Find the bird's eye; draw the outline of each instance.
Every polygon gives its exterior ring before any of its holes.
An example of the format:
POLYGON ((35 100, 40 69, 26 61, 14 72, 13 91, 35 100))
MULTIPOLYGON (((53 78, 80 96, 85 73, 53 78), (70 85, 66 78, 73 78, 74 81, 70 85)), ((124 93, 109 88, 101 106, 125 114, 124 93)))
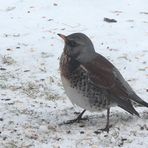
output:
POLYGON ((78 44, 76 42, 72 41, 70 41, 69 44, 71 47, 76 47, 78 44))

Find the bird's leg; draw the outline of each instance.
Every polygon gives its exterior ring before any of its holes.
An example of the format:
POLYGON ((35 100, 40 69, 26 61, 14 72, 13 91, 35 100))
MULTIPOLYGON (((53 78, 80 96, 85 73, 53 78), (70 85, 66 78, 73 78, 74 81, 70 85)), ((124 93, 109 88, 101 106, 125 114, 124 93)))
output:
POLYGON ((109 120, 110 108, 108 108, 107 111, 107 122, 105 128, 99 130, 103 131, 107 131, 105 132, 109 133, 109 127, 110 129, 109 120))
MULTIPOLYGON (((86 110, 84 109, 79 115, 76 119, 70 120, 64 123, 67 124, 71 124, 75 122, 80 122, 78 121, 83 120, 82 116, 86 110)), ((84 119, 85 119, 85 118, 84 117, 84 119)))
POLYGON ((108 133, 109 133, 109 129, 111 126, 109 124, 109 120, 110 110, 109 103, 110 105, 110 100, 107 100, 107 120, 105 128, 101 129, 98 130, 105 131, 108 133))

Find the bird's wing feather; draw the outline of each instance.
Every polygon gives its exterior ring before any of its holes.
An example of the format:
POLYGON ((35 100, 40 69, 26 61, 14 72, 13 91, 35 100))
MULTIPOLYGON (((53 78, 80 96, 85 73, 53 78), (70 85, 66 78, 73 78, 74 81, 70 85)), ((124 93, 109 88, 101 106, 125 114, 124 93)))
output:
POLYGON ((90 81, 95 85, 100 88, 104 88, 107 91, 112 95, 118 98, 118 102, 119 104, 123 103, 122 99, 123 100, 125 101, 128 100, 132 100, 138 103, 147 107, 148 107, 148 103, 144 101, 139 97, 136 94, 130 86, 125 80, 116 67, 111 63, 104 57, 99 54, 97 54, 97 56, 95 59, 88 63, 84 64, 82 64, 83 66, 87 71, 89 75, 90 81), (121 99, 121 103, 120 102, 121 99))
POLYGON ((89 76, 91 82, 99 88, 103 88, 105 90, 112 96, 113 96, 112 98, 118 105, 119 106, 124 109, 130 113, 138 115, 138 114, 131 104, 131 100, 132 100, 138 103, 147 107, 148 107, 148 103, 144 101, 139 97, 136 94, 130 86, 125 80, 120 73, 116 67, 105 58, 99 54, 97 54, 97 57, 93 60, 90 62, 85 64, 81 64, 87 72, 89 76))
POLYGON ((116 94, 117 92, 119 97, 119 93, 122 96, 127 97, 132 94, 134 93, 134 92, 127 82, 124 79, 120 73, 115 66, 111 63, 104 57, 99 54, 97 54, 97 57, 90 62, 85 64, 82 64, 87 71, 89 75, 90 80, 96 85, 101 88, 103 88, 107 90, 111 90, 111 91, 116 94))
POLYGON ((109 61, 99 54, 98 54, 96 58, 91 61, 91 62, 84 64, 83 65, 88 72, 89 76, 89 77, 92 82, 93 83, 99 87, 105 88, 106 89, 110 89, 114 87, 115 85, 115 81, 114 68, 115 68, 109 61))
POLYGON ((135 110, 131 103, 129 95, 130 96, 135 93, 134 92, 127 82, 124 79, 118 70, 106 59, 102 56, 98 54, 98 56, 94 60, 89 63, 85 64, 82 64, 82 67, 86 70, 89 75, 90 80, 96 87, 105 89, 111 95, 114 100, 118 105, 119 106, 128 112, 135 115, 139 116, 138 112, 135 110))

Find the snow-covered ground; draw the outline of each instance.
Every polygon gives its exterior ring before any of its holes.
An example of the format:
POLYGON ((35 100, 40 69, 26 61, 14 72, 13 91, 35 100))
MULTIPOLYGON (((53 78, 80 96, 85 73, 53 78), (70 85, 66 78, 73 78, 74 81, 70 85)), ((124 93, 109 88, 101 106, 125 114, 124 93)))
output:
POLYGON ((148 0, 119 0, 37 0, 0 0, 0 148, 26 148, 30 147, 41 148, 88 148, 121 147, 148 148, 148 108, 138 106, 136 109, 140 114, 141 118, 136 117, 131 115, 117 107, 111 109, 110 121, 113 126, 112 127, 109 134, 105 133, 95 133, 96 130, 105 126, 106 118, 106 112, 93 113, 87 112, 84 116, 89 116, 89 120, 69 125, 59 125, 65 121, 77 117, 76 112, 83 110, 72 105, 64 93, 59 74, 59 58, 63 48, 63 41, 57 35, 58 32, 66 35, 77 32, 82 32, 86 34, 90 37, 94 44, 96 51, 108 58, 112 63, 116 65, 126 79, 141 98, 148 102, 148 0), (116 19, 117 23, 109 23, 104 21, 104 18, 116 19))

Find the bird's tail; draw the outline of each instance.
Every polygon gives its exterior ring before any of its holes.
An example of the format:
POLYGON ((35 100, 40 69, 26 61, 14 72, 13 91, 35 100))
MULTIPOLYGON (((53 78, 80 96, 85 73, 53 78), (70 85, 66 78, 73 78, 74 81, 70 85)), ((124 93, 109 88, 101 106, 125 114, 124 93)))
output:
POLYGON ((139 113, 135 110, 130 100, 122 97, 123 98, 117 99, 116 100, 116 101, 119 107, 120 107, 128 112, 133 115, 133 114, 138 116, 139 117, 140 117, 139 113))
POLYGON ((146 107, 148 107, 148 103, 141 99, 138 95, 135 94, 131 96, 130 99, 146 107))

